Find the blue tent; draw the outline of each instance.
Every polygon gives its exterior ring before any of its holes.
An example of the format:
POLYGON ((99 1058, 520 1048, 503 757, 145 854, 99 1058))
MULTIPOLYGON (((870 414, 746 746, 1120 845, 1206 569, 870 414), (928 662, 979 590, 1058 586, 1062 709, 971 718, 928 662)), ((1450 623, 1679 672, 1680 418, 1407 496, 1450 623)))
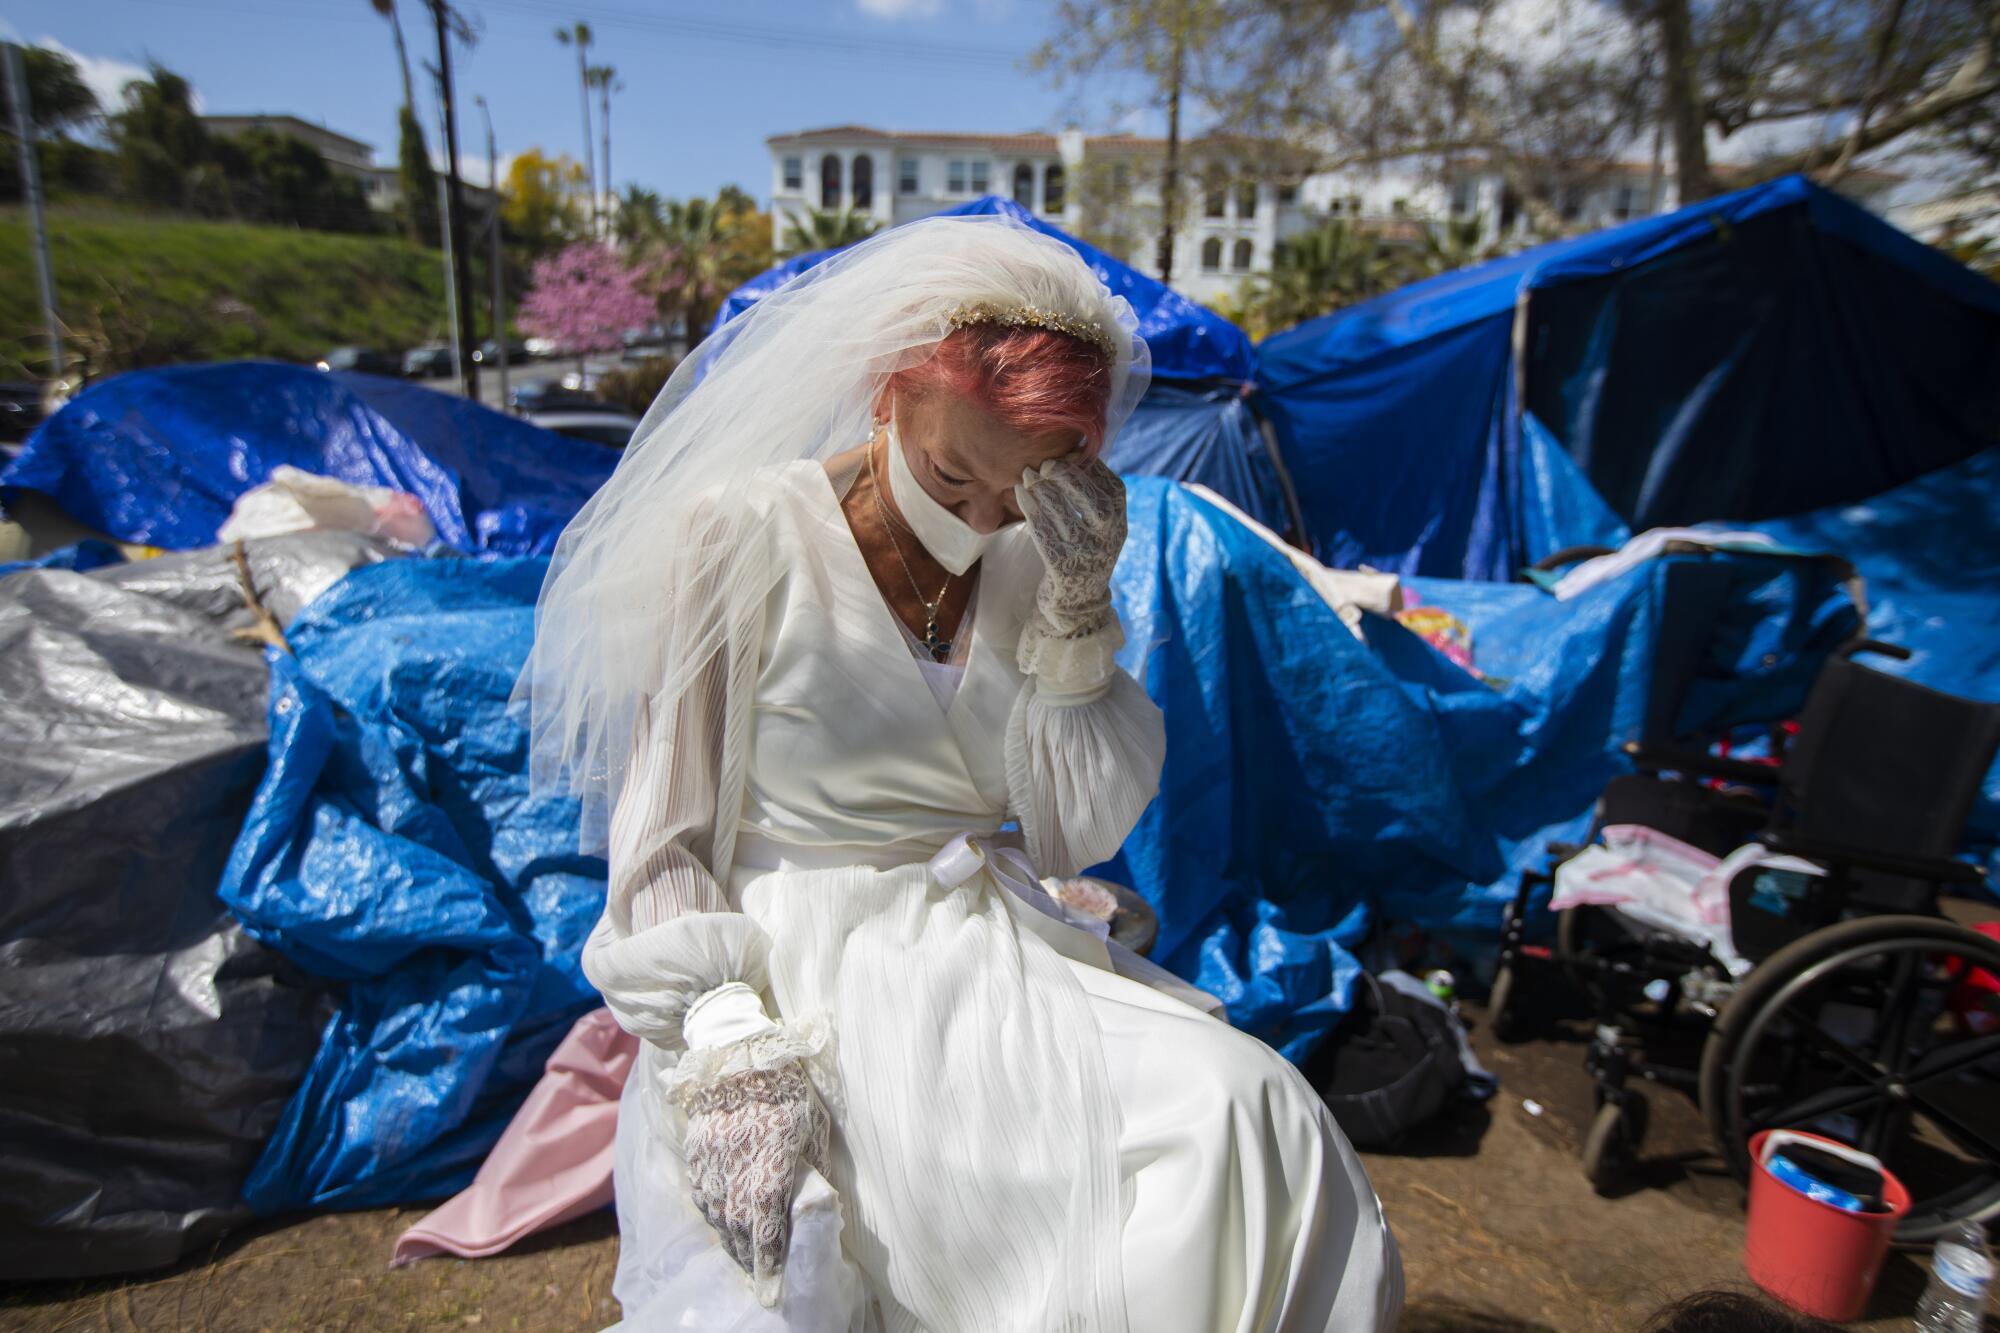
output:
POLYGON ((42 425, 0 479, 0 495, 22 489, 44 492, 75 520, 125 541, 183 550, 211 544, 236 499, 284 463, 355 484, 388 487, 416 495, 444 543, 467 552, 517 555, 549 551, 569 518, 609 476, 619 456, 616 450, 561 436, 455 396, 381 377, 268 363, 224 363, 128 372, 92 387, 42 425))
MULTIPOLYGON (((1261 523, 1282 533, 1294 525, 1293 507, 1270 441, 1244 392, 1254 370, 1254 351, 1248 336, 1230 322, 1090 244, 1066 234, 1011 200, 989 195, 945 211, 944 216, 1005 214, 1076 249, 1108 287, 1131 303, 1153 358, 1154 386, 1115 442, 1106 460, 1124 475, 1165 477, 1207 485, 1261 523)), ((792 257, 739 287, 724 302, 713 325, 716 329, 795 276, 818 264, 836 251, 822 250, 792 257)))
POLYGON ((1268 338, 1259 348, 1260 404, 1275 422, 1316 554, 1329 563, 1496 581, 1564 546, 1621 540, 1628 532, 1665 524, 1770 519, 1864 498, 2000 443, 2000 288, 1845 200, 1795 176, 1427 281, 1268 338))

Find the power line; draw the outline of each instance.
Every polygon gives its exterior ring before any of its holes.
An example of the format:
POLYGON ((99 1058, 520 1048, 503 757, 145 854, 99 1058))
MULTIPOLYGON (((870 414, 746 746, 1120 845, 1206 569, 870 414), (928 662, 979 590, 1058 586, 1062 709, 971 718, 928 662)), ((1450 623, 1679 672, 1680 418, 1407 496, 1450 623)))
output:
MULTIPOLYGON (((1015 68, 1027 53, 983 46, 923 43, 823 30, 768 28, 688 16, 651 14, 592 3, 573 4, 566 0, 473 0, 472 13, 492 12, 512 17, 562 21, 581 18, 595 26, 630 30, 688 41, 812 51, 857 59, 999 68, 1015 68)), ((280 14, 223 0, 152 0, 155 5, 248 18, 308 19, 345 24, 374 23, 372 15, 358 7, 346 11, 318 7, 280 14)))
POLYGON ((1024 57, 1024 53, 986 46, 916 42, 824 30, 778 29, 693 16, 650 13, 614 7, 589 0, 579 4, 568 0, 483 0, 479 8, 528 16, 583 19, 595 25, 629 28, 692 39, 820 51, 835 54, 865 56, 878 55, 946 62, 1012 66, 1024 57))

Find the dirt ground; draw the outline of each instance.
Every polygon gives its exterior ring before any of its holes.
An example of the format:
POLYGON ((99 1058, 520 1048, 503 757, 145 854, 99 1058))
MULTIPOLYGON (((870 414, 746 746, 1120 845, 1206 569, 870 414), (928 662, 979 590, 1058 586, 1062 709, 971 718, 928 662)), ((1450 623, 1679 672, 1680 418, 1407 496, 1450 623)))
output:
MULTIPOLYGON (((1597 1198, 1582 1178, 1577 1155, 1591 1105, 1578 1030, 1515 1046, 1496 1046, 1475 1028, 1475 1045, 1503 1084, 1493 1102, 1449 1116, 1397 1155, 1368 1155, 1368 1166, 1402 1247, 1408 1290, 1404 1329, 1587 1332, 1634 1329, 1658 1306, 1701 1287, 1748 1285, 1741 1266, 1741 1191, 1706 1146, 1706 1130, 1689 1100, 1656 1090, 1641 1182, 1622 1198, 1597 1198)), ((594 1330, 618 1315, 610 1291, 617 1243, 613 1218, 604 1212, 534 1239, 506 1256, 484 1261, 431 1260, 394 1272, 384 1266, 394 1237, 424 1210, 390 1210, 296 1219, 238 1233, 172 1271, 131 1280, 53 1283, 0 1291, 0 1330, 75 1333, 140 1329, 256 1333, 261 1330, 594 1330)), ((1917 1258, 1892 1253, 1864 1329, 1904 1329, 1925 1276, 1917 1258)))

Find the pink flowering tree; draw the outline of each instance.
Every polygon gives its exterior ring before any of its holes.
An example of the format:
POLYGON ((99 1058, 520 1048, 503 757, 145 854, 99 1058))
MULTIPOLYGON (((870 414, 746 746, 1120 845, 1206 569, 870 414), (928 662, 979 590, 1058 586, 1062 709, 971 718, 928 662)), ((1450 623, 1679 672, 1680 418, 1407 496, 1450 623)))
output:
POLYGON ((517 322, 530 335, 549 339, 571 353, 615 350, 625 330, 644 325, 656 318, 656 300, 643 281, 607 244, 578 242, 536 261, 531 272, 531 285, 518 310, 517 322))

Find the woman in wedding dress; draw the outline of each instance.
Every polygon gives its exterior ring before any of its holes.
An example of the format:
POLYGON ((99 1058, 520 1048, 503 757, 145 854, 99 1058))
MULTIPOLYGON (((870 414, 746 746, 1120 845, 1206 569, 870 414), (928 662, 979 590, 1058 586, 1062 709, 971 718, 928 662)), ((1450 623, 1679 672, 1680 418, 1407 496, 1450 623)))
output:
POLYGON ((1132 313, 1069 248, 1005 217, 913 222, 852 247, 769 295, 687 357, 647 416, 617 473, 565 533, 539 607, 536 646, 520 690, 533 706, 534 771, 582 796, 586 843, 609 849, 608 906, 583 951, 586 972, 642 1049, 619 1111, 616 1184, 622 1246, 614 1289, 631 1328, 975 1331, 1363 1330, 1393 1327, 1401 1299, 1401 1265, 1365 1172, 1317 1097, 1288 1062, 1201 1008, 1211 1001, 1072 918, 1039 884, 1112 856, 1155 791, 1165 746, 1159 711, 1113 658, 1123 642, 1108 585, 1124 536, 1124 488, 1096 456, 1144 391, 1150 363, 1132 313))

